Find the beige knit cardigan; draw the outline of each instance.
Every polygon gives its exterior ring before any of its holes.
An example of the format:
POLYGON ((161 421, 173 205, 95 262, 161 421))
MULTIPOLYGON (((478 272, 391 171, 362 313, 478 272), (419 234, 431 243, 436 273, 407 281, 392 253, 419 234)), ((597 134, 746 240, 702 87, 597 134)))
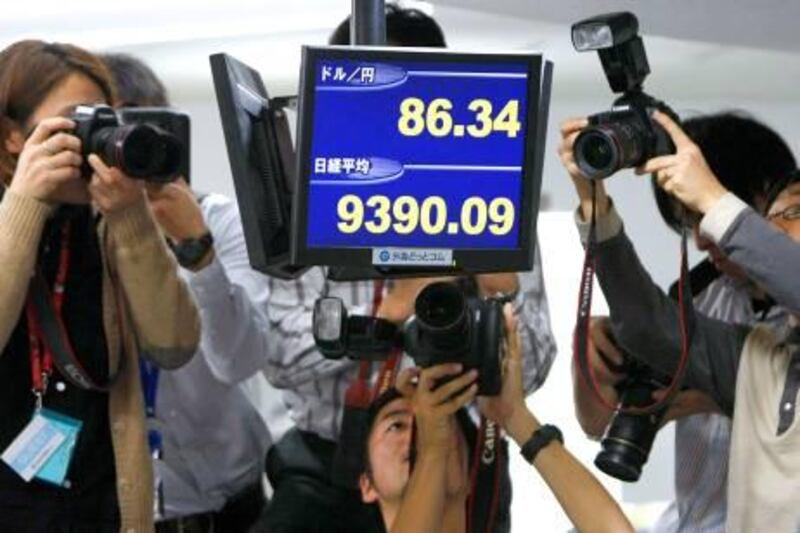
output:
MULTIPOLYGON (((143 403, 138 368, 138 359, 140 352, 165 368, 179 367, 190 359, 199 342, 200 330, 198 313, 188 289, 178 276, 176 264, 155 222, 143 195, 141 202, 104 217, 98 228, 104 262, 103 286, 104 324, 109 350, 110 368, 119 367, 119 373, 109 392, 109 415, 117 477, 117 488, 122 531, 128 533, 153 532, 153 474, 147 446, 143 403)), ((0 350, 4 349, 21 314, 44 225, 54 209, 47 204, 6 190, 0 205, 0 340, 0 350)))

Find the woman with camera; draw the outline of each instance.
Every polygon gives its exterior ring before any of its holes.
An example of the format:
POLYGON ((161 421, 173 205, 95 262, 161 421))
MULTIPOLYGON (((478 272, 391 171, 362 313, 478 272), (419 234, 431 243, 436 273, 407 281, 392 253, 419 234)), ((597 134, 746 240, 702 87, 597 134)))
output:
POLYGON ((98 58, 75 46, 22 40, 0 52, 0 168, 2 199, 0 203, 0 369, 0 452, 0 531, 152 531, 153 485, 138 368, 139 353, 162 367, 178 367, 190 359, 199 340, 199 318, 188 290, 178 278, 175 263, 153 219, 141 185, 92 154, 85 158, 80 138, 70 134, 76 123, 68 118, 78 104, 114 104, 114 90, 107 70, 98 58))

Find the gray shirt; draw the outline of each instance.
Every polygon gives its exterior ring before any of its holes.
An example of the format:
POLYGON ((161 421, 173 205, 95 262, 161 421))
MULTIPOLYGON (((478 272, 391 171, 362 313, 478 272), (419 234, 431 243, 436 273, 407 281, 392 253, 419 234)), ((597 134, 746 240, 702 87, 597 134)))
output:
MULTIPOLYGON (((631 352, 645 358, 651 366, 669 372, 674 371, 680 349, 678 314, 677 306, 658 289, 641 266, 631 245, 622 231, 621 222, 613 210, 599 221, 598 232, 601 241, 597 251, 598 277, 608 301, 617 340, 631 352)), ((757 281, 781 304, 790 309, 797 309, 800 302, 800 287, 794 275, 800 265, 800 245, 771 227, 765 220, 732 195, 726 195, 704 218, 700 229, 714 239, 731 259, 744 268, 752 279, 757 281)), ((732 415, 736 390, 738 367, 751 328, 727 325, 698 315, 697 326, 693 341, 686 378, 687 385, 709 392, 728 416, 732 415)), ((717 509, 698 509, 705 518, 703 523, 680 522, 691 531, 720 528, 725 498, 717 509)), ((713 458, 711 467, 724 465, 727 460, 729 425, 715 424, 713 433, 720 438, 707 441, 716 448, 723 448, 724 456, 713 458)), ((694 490, 704 496, 719 492, 717 480, 699 476, 694 490)), ((700 461, 719 450, 709 448, 704 457, 697 454, 688 460, 700 461)), ((589 226, 579 223, 585 241, 589 226)), ((714 500, 707 498, 691 503, 700 504, 714 500)), ((741 513, 741 509, 734 509, 734 515, 741 513)), ((696 441, 685 445, 696 447, 696 441)))
MULTIPOLYGON (((163 483, 163 519, 219 510, 229 498, 253 483, 261 482, 265 455, 271 440, 264 421, 239 384, 223 382, 214 376, 207 360, 211 355, 222 358, 237 357, 239 350, 248 348, 238 342, 244 331, 259 324, 251 318, 263 310, 268 294, 266 277, 250 269, 237 207, 231 200, 219 195, 208 195, 201 203, 204 218, 215 239, 216 256, 212 263, 197 273, 181 271, 196 299, 201 316, 203 331, 198 353, 188 364, 174 371, 162 371, 159 376, 155 422, 163 436, 163 459, 155 461, 157 478, 163 483)), ((280 405, 280 397, 276 392, 272 400, 280 405)))

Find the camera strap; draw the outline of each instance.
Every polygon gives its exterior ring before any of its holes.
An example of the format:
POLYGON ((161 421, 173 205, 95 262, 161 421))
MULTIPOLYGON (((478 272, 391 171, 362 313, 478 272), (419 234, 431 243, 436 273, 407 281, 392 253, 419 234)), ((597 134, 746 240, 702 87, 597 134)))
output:
POLYGON ((507 448, 503 444, 500 428, 493 422, 481 416, 480 426, 472 452, 471 464, 469 472, 470 478, 470 491, 466 504, 467 527, 466 531, 473 533, 485 532, 490 533, 494 531, 499 506, 501 486, 501 478, 504 467, 507 463, 507 448))
POLYGON ((70 223, 66 222, 62 227, 58 267, 52 293, 41 271, 37 270, 32 279, 26 303, 26 317, 28 329, 31 365, 34 392, 39 403, 47 388, 47 383, 54 365, 64 377, 74 385, 86 390, 107 391, 117 372, 113 372, 106 383, 100 383, 87 372, 76 355, 63 320, 62 311, 65 294, 65 286, 70 264, 70 250, 69 245, 70 223))
MULTIPOLYGON (((401 353, 397 350, 389 359, 384 362, 373 390, 371 390, 369 384, 372 368, 371 361, 360 361, 357 378, 348 387, 345 394, 345 401, 340 434, 332 466, 332 479, 337 485, 350 489, 357 489, 359 477, 363 470, 363 444, 367 439, 369 411, 372 400, 393 384, 395 373, 401 353)), ((382 302, 384 285, 383 280, 376 280, 374 284, 371 316, 375 316, 382 302)))
POLYGON ((573 337, 573 351, 575 363, 585 384, 597 401, 612 411, 619 411, 626 414, 647 414, 656 412, 667 406, 678 392, 685 374, 696 320, 688 271, 687 232, 684 227, 681 236, 681 252, 680 275, 678 286, 678 297, 681 343, 681 354, 677 368, 663 398, 643 407, 630 407, 622 408, 609 402, 602 396, 594 369, 589 359, 591 306, 595 268, 595 249, 597 244, 596 225, 596 185, 592 179, 592 210, 589 233, 580 283, 577 319, 573 337))

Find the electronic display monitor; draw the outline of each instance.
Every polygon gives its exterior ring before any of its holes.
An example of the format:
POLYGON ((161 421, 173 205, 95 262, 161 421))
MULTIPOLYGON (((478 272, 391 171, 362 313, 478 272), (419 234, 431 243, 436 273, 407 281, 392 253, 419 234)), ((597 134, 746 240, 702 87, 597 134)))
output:
POLYGON ((270 99, 259 73, 231 56, 221 53, 210 56, 211 69, 229 158, 251 266, 257 270, 282 278, 292 278, 302 273, 303 268, 290 266, 292 186, 294 179, 294 154, 289 127, 284 110, 275 102, 279 99, 270 99))
POLYGON ((478 272, 532 269, 552 66, 538 54, 518 53, 500 54, 464 53, 424 49, 308 46, 303 49, 301 73, 297 157, 298 178, 294 193, 292 263, 370 268, 389 274, 406 270, 421 272, 455 271, 478 272))

